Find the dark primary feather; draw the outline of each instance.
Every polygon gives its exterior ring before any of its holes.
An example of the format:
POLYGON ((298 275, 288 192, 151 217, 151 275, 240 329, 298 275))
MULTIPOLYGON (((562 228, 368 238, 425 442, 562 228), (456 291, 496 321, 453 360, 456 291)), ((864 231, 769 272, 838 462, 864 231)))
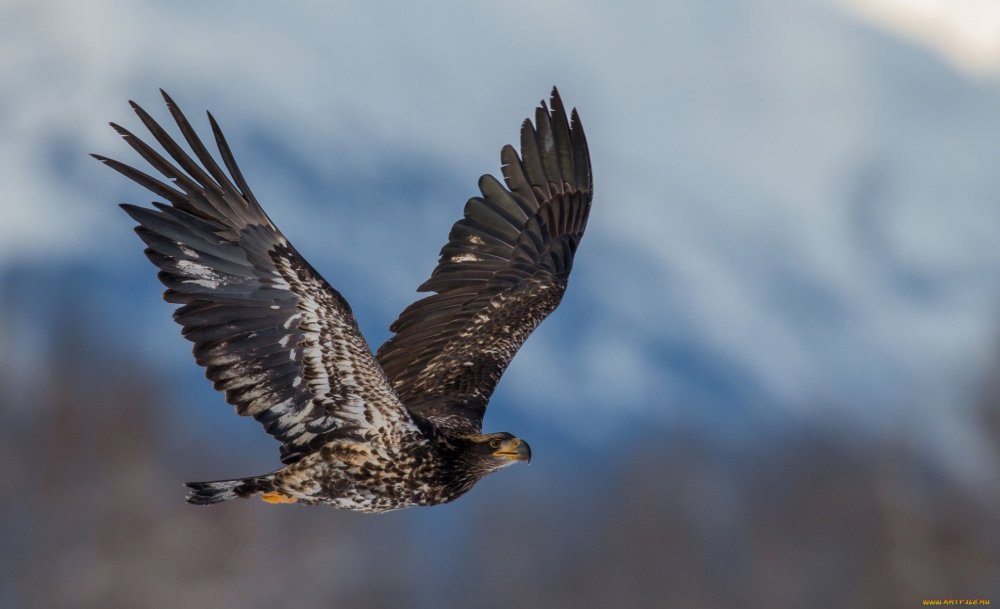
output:
POLYGON ((543 101, 536 111, 535 124, 526 119, 521 130, 521 158, 510 145, 500 152, 506 188, 490 175, 483 176, 478 183, 483 196, 470 199, 465 208, 465 217, 454 225, 431 278, 417 289, 435 293, 409 306, 389 328, 396 334, 380 347, 376 356, 395 390, 411 411, 448 429, 478 431, 489 399, 504 370, 532 330, 558 305, 565 290, 574 255, 585 228, 592 198, 592 180, 587 142, 575 109, 569 121, 557 90, 553 89, 550 112, 543 101))
POLYGON ((141 108, 132 102, 133 110, 170 158, 166 158, 123 127, 112 125, 155 170, 168 179, 167 183, 117 161, 95 155, 100 160, 170 203, 154 203, 155 210, 126 204, 121 207, 139 224, 135 230, 147 245, 146 254, 160 270, 158 277, 166 287, 165 300, 181 305, 173 315, 194 347, 194 357, 240 415, 254 416, 282 445, 282 461, 290 464, 336 436, 391 443, 418 432, 410 416, 388 384, 356 324, 347 302, 303 259, 267 217, 247 185, 216 122, 208 115, 228 175, 214 160, 175 103, 164 93, 165 102, 197 162, 141 108))

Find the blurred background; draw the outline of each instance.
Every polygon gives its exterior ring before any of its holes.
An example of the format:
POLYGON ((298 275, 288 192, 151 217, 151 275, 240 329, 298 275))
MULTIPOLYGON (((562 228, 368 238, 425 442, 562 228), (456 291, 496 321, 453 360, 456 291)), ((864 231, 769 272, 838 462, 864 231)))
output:
POLYGON ((0 472, 0 607, 352 607, 356 608, 663 607, 916 607, 926 599, 1000 599, 1000 3, 991 0, 669 0, 655 3, 509 2, 481 6, 444 2, 218 2, 11 0, 0 2, 0 472), (166 88, 206 136, 205 108, 218 117, 253 189, 290 241, 350 300, 373 347, 388 337, 387 326, 416 295, 480 174, 499 172, 499 151, 554 83, 581 113, 591 146, 597 195, 567 297, 513 361, 484 423, 529 440, 536 459, 489 478, 454 504, 376 516, 248 501, 201 508, 185 505, 182 482, 257 474, 277 467, 277 447, 252 420, 237 418, 196 368, 119 202, 147 203, 152 196, 85 155, 94 151, 144 166, 106 124, 111 119, 141 133, 128 98, 167 119, 157 88, 166 88))

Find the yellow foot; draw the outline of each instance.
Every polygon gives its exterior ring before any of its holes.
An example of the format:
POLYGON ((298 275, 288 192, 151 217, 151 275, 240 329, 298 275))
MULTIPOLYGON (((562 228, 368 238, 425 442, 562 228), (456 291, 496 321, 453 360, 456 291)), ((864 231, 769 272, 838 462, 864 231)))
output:
POLYGON ((269 492, 260 494, 260 498, 264 501, 273 504, 285 504, 296 503, 297 499, 278 492, 269 492))

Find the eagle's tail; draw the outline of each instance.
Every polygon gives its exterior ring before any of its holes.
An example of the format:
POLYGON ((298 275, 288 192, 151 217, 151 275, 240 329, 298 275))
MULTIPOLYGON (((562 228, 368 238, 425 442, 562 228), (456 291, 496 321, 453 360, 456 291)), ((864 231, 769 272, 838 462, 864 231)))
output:
POLYGON ((191 490, 185 500, 189 503, 199 505, 208 505, 239 498, 244 498, 263 493, 268 493, 274 491, 273 474, 267 475, 240 479, 203 482, 190 482, 184 484, 191 490))

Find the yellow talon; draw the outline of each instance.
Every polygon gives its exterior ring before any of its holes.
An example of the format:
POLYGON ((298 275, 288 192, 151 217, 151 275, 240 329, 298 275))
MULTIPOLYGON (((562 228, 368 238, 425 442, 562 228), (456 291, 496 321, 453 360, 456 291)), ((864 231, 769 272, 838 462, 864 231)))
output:
POLYGON ((260 498, 264 501, 273 504, 285 504, 296 503, 297 499, 278 492, 268 492, 260 495, 260 498))

